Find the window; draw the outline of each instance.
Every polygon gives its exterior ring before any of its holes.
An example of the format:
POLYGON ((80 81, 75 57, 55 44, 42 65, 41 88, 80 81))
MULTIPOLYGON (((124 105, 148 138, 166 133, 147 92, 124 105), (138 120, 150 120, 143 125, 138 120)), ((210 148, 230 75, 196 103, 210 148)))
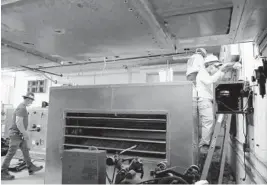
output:
POLYGON ((28 87, 27 91, 29 92, 36 93, 45 93, 46 91, 46 80, 36 80, 34 81, 28 81, 28 87))
POLYGON ((187 81, 186 79, 186 75, 185 72, 179 72, 173 71, 170 73, 169 74, 168 78, 167 75, 165 72, 157 73, 153 73, 147 74, 147 83, 153 83, 166 82, 170 82, 170 81, 172 82, 187 81), (161 73, 161 77, 160 75, 161 73))
POLYGON ((159 72, 159 76, 160 82, 169 82, 173 81, 173 72, 172 68, 168 69, 162 70, 159 72))

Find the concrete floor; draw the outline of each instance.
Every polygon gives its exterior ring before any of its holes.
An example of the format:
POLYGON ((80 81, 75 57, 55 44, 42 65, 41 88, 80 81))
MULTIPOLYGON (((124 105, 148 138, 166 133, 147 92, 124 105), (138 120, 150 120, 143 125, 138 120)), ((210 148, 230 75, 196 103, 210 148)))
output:
MULTIPOLYGON (((15 179, 11 181, 1 181, 1 184, 44 184, 45 168, 45 162, 43 161, 34 161, 33 163, 38 166, 42 165, 44 167, 41 171, 36 173, 33 175, 29 175, 27 170, 26 169, 20 172, 16 173, 10 172, 11 174, 15 176, 15 179)), ((17 163, 18 161, 17 159, 13 159, 11 162, 11 165, 17 163)), ((2 162, 4 158, 2 156, 1 158, 1 162, 2 162)))
MULTIPOLYGON (((38 160, 40 161, 34 161, 33 163, 38 166, 42 165, 44 167, 41 171, 36 173, 33 175, 29 175, 27 170, 25 168, 23 171, 15 173, 11 172, 9 173, 15 176, 15 179, 11 181, 1 181, 1 184, 44 184, 45 172, 45 161, 38 160)), ((145 174, 143 180, 146 180, 151 179, 151 178, 148 173, 150 170, 155 168, 155 161, 154 163, 150 162, 145 162, 145 166, 144 166, 146 174, 145 172, 145 174)), ((113 167, 107 167, 107 173, 108 173, 110 178, 112 177, 113 169, 113 167)), ((18 163, 18 159, 14 159, 11 161, 11 165, 18 163)), ((5 157, 1 157, 1 163, 3 162, 4 158, 5 157)), ((107 183, 108 185, 108 181, 107 179, 107 183)), ((20 158, 22 158, 21 156, 20 158)))

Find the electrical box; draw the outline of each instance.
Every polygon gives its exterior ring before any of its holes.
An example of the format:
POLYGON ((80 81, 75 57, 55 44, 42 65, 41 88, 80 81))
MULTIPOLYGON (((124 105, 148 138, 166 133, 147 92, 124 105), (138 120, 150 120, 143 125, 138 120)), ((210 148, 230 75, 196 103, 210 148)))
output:
POLYGON ((48 109, 46 108, 32 108, 28 110, 29 118, 29 122, 28 129, 31 141, 31 151, 41 156, 45 157, 46 149, 46 140, 48 113, 48 109))
POLYGON ((247 89, 245 89, 245 82, 223 82, 219 83, 216 83, 214 87, 215 104, 215 112, 219 114, 242 114, 246 111, 248 111, 252 109, 252 92, 247 89))
POLYGON ((72 150, 67 150, 63 151, 62 172, 62 184, 106 184, 106 152, 102 150, 96 150, 76 149, 70 149, 72 150))

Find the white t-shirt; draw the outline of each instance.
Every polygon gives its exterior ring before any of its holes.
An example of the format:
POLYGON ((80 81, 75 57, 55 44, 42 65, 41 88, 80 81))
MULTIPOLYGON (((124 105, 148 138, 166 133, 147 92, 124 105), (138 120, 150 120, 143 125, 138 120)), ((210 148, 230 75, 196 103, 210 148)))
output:
POLYGON ((200 69, 204 67, 204 59, 202 55, 198 54, 196 54, 192 55, 188 60, 187 63, 187 67, 186 76, 187 76, 192 73, 194 72, 198 72, 200 69))
POLYGON ((220 70, 213 75, 210 75, 205 68, 202 68, 198 73, 196 80, 196 88, 198 95, 199 98, 201 98, 213 100, 213 84, 218 81, 223 77, 224 73, 225 72, 220 71, 220 70))
MULTIPOLYGON (((198 54, 196 54, 192 55, 188 60, 187 63, 187 67, 186 76, 187 76, 192 73, 197 72, 202 68, 204 68, 204 59, 202 55, 198 54)), ((193 98, 199 97, 197 95, 197 90, 195 85, 193 83, 193 90, 192 88, 193 98)))

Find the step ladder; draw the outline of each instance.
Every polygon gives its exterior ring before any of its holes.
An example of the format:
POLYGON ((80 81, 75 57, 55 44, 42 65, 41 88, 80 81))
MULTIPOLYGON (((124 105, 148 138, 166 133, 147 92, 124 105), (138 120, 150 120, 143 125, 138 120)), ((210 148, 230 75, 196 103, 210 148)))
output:
POLYGON ((222 182, 224 171, 226 158, 227 150, 227 142, 230 136, 229 130, 230 132, 231 121, 232 115, 230 114, 218 114, 218 117, 215 126, 213 135, 211 140, 211 144, 207 154, 202 172, 201 179, 202 180, 207 180, 208 175, 212 161, 213 156, 214 154, 215 148, 219 135, 220 134, 222 129, 224 129, 225 135, 222 145, 221 150, 220 169, 218 181, 218 184, 222 184, 222 182))
MULTIPOLYGON (((230 130, 231 124, 232 114, 218 114, 213 134, 211 141, 211 144, 206 157, 203 169, 202 170, 201 180, 207 180, 208 175, 212 161, 213 156, 215 151, 215 147, 220 133, 221 133, 222 129, 226 129, 224 131, 224 137, 221 149, 220 169, 219 174, 218 180, 218 184, 222 184, 222 182, 224 171, 226 159, 227 151, 227 147, 228 141, 230 137, 230 130)), ((238 70, 233 69, 226 72, 230 75, 225 75, 225 77, 221 80, 224 81, 233 81, 233 82, 237 80, 237 75, 238 70)))

